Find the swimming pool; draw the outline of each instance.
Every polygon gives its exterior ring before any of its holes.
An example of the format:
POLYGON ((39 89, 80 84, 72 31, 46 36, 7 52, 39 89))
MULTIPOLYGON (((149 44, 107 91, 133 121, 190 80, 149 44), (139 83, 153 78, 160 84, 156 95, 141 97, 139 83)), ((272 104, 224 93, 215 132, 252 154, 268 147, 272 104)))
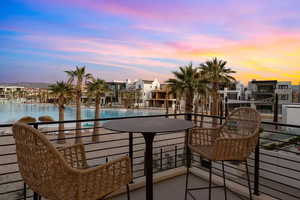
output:
MULTIPOLYGON (((24 116, 31 116, 37 118, 43 115, 48 115, 57 120, 59 119, 58 115, 59 115, 57 106, 52 104, 33 104, 11 103, 7 103, 3 104, 0 104, 0 123, 10 123, 16 121, 24 116)), ((151 110, 140 110, 118 109, 101 109, 100 115, 102 118, 118 117, 135 116, 140 116, 160 114, 162 113, 161 111, 151 110)), ((65 120, 74 120, 76 115, 76 111, 75 107, 67 106, 65 109, 65 120)), ((90 119, 94 118, 94 108, 82 108, 82 119, 90 119)))

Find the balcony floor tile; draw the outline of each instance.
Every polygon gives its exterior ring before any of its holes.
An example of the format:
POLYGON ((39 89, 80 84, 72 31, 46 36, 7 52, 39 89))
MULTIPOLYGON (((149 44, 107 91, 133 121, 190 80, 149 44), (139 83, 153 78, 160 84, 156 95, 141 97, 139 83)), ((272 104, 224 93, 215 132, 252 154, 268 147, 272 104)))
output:
MULTIPOLYGON (((184 200, 185 182, 185 176, 177 176, 179 177, 172 178, 154 185, 154 200, 184 200)), ((197 177, 191 174, 190 179, 190 186, 195 187, 208 186, 208 183, 204 180, 197 177)), ((142 188, 131 192, 131 200, 144 200, 145 198, 145 188, 142 188)), ((225 199, 224 198, 224 192, 223 188, 212 189, 212 199, 219 200, 225 199)), ((199 200, 203 200, 208 199, 208 190, 202 190, 200 191, 193 191, 194 196, 199 200)), ((229 200, 239 200, 240 198, 236 196, 232 193, 227 190, 228 191, 227 198, 229 200)), ((126 195, 123 195, 112 198, 112 200, 127 200, 127 199, 126 195)), ((192 198, 188 196, 188 200, 192 200, 192 198)))

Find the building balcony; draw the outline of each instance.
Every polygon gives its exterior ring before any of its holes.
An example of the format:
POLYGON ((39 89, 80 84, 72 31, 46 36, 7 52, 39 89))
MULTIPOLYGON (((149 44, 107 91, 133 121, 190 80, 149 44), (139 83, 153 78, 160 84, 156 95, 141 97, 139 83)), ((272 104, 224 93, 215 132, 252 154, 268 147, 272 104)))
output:
MULTIPOLYGON (((285 124, 275 124, 271 122, 263 122, 262 124, 264 131, 261 135, 260 144, 248 160, 250 170, 252 191, 256 199, 268 199, 291 200, 300 199, 300 166, 299 135, 295 134, 300 132, 300 126, 285 124), (291 127, 294 131, 289 131, 291 127)), ((131 186, 131 200, 145 200, 144 151, 145 146, 143 137, 137 133, 133 133, 133 146, 129 149, 130 139, 129 134, 109 131, 101 128, 100 138, 99 142, 92 142, 91 139, 93 127, 85 124, 91 124, 94 120, 81 120, 83 125, 82 132, 82 139, 84 144, 89 166, 95 166, 100 165, 124 155, 132 155, 134 180, 131 186)), ((167 199, 180 200, 184 199, 186 164, 185 143, 185 132, 179 132, 177 133, 169 133, 157 134, 154 140, 153 153, 154 164, 153 164, 155 185, 154 186, 154 200, 161 200, 167 199)), ((32 192, 27 185, 24 188, 24 182, 19 173, 15 151, 15 146, 11 131, 12 124, 2 124, 0 127, 0 199, 10 200, 17 199, 32 199, 32 192)), ((226 184, 230 192, 228 192, 228 199, 232 200, 239 199, 240 196, 245 199, 248 195, 248 190, 245 175, 245 170, 239 163, 233 162, 226 162, 225 166, 226 176, 226 184)), ((217 185, 222 185, 222 181, 220 171, 221 167, 219 162, 210 163, 203 161, 197 154, 192 154, 192 171, 191 185, 196 187, 208 185, 208 168, 212 166, 213 174, 213 183, 217 185)), ((57 147, 61 147, 61 144, 57 144, 57 123, 35 123, 33 125, 46 135, 49 140, 57 147)), ((75 121, 60 122, 65 124, 66 143, 62 146, 74 144, 75 121)), ((205 127, 211 127, 213 122, 210 116, 203 117, 203 121, 200 121, 202 115, 193 115, 197 117, 196 125, 202 125, 205 127)), ((121 190, 111 196, 111 200, 126 200, 125 190, 121 190)), ((213 199, 223 199, 223 188, 212 189, 212 195, 213 199)), ((207 199, 208 192, 204 190, 193 193, 198 199, 207 199)), ((100 119, 101 123, 106 123, 102 121, 115 120, 111 118, 109 119, 100 119)), ((224 122, 224 118, 218 118, 218 124, 224 122)), ((184 118, 184 114, 178 114, 176 118, 184 118)), ((166 117, 161 115, 155 117, 166 117)), ((170 118, 176 115, 169 115, 170 118)))

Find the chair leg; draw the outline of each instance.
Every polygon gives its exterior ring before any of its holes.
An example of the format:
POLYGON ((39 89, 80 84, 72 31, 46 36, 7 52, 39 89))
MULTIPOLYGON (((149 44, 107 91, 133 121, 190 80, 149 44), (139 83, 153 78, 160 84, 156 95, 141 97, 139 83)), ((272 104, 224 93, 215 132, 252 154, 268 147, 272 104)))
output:
POLYGON ((35 191, 33 195, 33 200, 38 200, 39 196, 35 191))
POLYGON ((189 175, 190 171, 189 173, 190 170, 188 165, 187 170, 186 177, 186 181, 185 194, 185 200, 187 200, 187 191, 188 187, 189 175))
POLYGON ((28 199, 27 198, 27 187, 25 182, 24 181, 24 186, 23 190, 24 200, 28 199))
POLYGON ((127 200, 130 200, 130 195, 129 184, 126 185, 127 195, 127 200))
POLYGON ((227 200, 227 192, 226 189, 227 191, 226 185, 225 170, 224 161, 222 161, 222 164, 223 178, 224 190, 225 200, 227 200))
POLYGON ((245 161, 246 171, 247 175, 248 183, 249 194, 250 200, 252 200, 252 196, 251 187, 250 178, 248 166, 247 160, 245 161))
POLYGON ((209 175, 209 200, 211 200, 211 193, 212 179, 212 166, 210 166, 209 175))

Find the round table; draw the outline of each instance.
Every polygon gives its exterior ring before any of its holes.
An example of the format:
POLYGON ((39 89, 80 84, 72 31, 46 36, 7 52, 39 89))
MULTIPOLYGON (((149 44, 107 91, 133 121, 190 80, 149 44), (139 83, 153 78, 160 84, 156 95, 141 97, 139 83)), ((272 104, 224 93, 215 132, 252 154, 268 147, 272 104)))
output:
POLYGON ((152 150, 154 137, 156 133, 177 132, 189 129, 194 126, 192 122, 184 120, 179 119, 157 118, 130 118, 126 119, 114 120, 107 122, 103 125, 104 128, 115 131, 133 133, 141 133, 145 140, 146 149, 145 153, 146 181, 146 200, 153 200, 153 167, 152 162, 153 164, 152 150))

